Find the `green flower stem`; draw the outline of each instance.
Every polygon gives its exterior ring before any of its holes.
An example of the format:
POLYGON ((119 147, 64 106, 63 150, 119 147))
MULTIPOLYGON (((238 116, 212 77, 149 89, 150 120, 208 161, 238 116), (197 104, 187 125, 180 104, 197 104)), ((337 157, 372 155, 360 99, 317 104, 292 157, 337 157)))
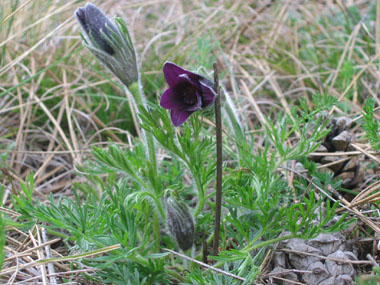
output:
MULTIPOLYGON (((139 115, 139 108, 147 109, 147 105, 146 100, 139 82, 134 82, 127 87, 125 87, 125 91, 132 101, 135 110, 134 110, 138 117, 139 122, 141 122, 139 115)), ((157 193, 156 187, 157 185, 157 163, 155 145, 154 140, 152 134, 149 133, 142 129, 142 135, 145 142, 146 151, 152 168, 154 177, 153 178, 155 185, 153 185, 157 193)))
MULTIPOLYGON (((160 191, 157 181, 157 165, 156 152, 154 140, 152 134, 147 132, 143 128, 141 131, 143 140, 145 140, 144 145, 146 148, 146 153, 150 162, 152 170, 153 178, 153 188, 156 194, 154 198, 158 211, 153 211, 153 233, 155 245, 155 251, 158 252, 160 251, 160 220, 158 214, 160 214, 162 219, 165 220, 165 213, 161 202, 158 195, 160 191)), ((139 108, 147 109, 146 99, 142 90, 140 82, 134 82, 127 87, 125 91, 132 101, 135 110, 134 110, 138 117, 139 122, 141 122, 139 115, 139 108)))
MULTIPOLYGON (((154 184, 152 186, 157 195, 160 191, 157 180, 158 175, 157 174, 157 164, 155 144, 154 139, 151 133, 147 132, 143 129, 141 130, 144 143, 146 153, 151 164, 154 184)), ((133 103, 134 110, 138 117, 139 122, 141 122, 139 115, 139 108, 147 109, 146 99, 143 93, 142 87, 140 82, 134 82, 127 87, 125 85, 125 92, 133 103)), ((164 218, 164 214, 162 217, 164 218)))

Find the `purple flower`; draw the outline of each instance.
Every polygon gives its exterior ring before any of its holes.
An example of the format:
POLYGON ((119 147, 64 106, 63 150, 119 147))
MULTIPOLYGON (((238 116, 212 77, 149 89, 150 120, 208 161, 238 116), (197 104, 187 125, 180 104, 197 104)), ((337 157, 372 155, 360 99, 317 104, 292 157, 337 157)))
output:
POLYGON ((183 124, 193 112, 207 107, 213 104, 216 96, 217 95, 213 88, 212 82, 198 74, 185 70, 182 68, 171 62, 165 62, 163 69, 164 75, 169 87, 161 96, 160 104, 163 108, 171 110, 171 121, 175 126, 179 126, 183 124))

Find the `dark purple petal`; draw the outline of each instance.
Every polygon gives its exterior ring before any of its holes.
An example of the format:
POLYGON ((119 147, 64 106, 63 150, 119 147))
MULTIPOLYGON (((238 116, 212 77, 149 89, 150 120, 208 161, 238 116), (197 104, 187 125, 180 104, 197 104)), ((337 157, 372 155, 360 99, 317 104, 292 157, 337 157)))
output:
POLYGON ((201 81, 200 84, 202 92, 202 108, 207 107, 213 104, 214 100, 217 95, 215 91, 207 82, 201 81))
POLYGON ((183 124, 193 112, 194 111, 190 111, 174 109, 171 112, 171 120, 174 125, 175 126, 177 127, 183 124))
POLYGON ((181 79, 186 79, 187 82, 196 87, 199 88, 199 78, 195 78, 194 76, 190 76, 187 74, 181 74, 180 76, 179 74, 178 82, 181 79))
POLYGON ((200 75, 191 72, 186 70, 171 62, 166 62, 163 67, 163 72, 166 80, 169 86, 171 87, 175 86, 178 82, 180 75, 186 74, 188 77, 192 82, 196 82, 202 78, 200 75))
POLYGON ((173 88, 170 88, 166 90, 161 97, 160 102, 161 107, 165 108, 166 109, 182 109, 184 106, 182 98, 175 93, 173 88))

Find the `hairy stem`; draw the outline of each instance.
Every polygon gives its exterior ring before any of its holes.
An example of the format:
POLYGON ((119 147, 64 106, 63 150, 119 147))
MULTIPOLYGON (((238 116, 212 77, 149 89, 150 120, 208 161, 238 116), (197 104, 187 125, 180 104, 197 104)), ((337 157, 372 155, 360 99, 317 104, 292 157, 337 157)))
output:
MULTIPOLYGON (((139 112, 139 108, 147 109, 147 106, 145 96, 141 93, 143 92, 139 82, 135 82, 126 87, 125 86, 125 91, 130 98, 133 102, 133 106, 138 117, 140 123, 139 112)), ((142 129, 141 131, 144 143, 149 160, 153 169, 154 176, 154 180, 156 183, 157 173, 157 164, 155 146, 154 140, 152 134, 149 133, 142 129)))
MULTIPOLYGON (((165 220, 165 213, 159 198, 159 194, 160 190, 157 181, 157 165, 155 145, 153 137, 151 133, 149 133, 142 129, 141 132, 146 154, 150 162, 150 167, 152 168, 153 182, 152 188, 154 189, 155 195, 154 200, 157 206, 158 212, 155 211, 153 213, 153 234, 155 241, 156 246, 155 249, 159 253, 160 239, 160 220, 158 216, 158 213, 160 214, 162 219, 165 220)), ((131 101, 132 101, 135 113, 137 114, 140 123, 139 108, 147 109, 146 99, 143 93, 143 90, 141 86, 141 81, 132 83, 129 87, 125 86, 125 91, 131 101)))

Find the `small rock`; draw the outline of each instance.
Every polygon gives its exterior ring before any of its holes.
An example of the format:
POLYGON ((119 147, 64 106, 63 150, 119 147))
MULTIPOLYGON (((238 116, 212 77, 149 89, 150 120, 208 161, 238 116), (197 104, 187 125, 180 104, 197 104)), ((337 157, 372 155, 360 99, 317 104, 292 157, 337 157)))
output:
POLYGON ((347 131, 343 131, 338 135, 334 137, 331 141, 334 148, 338 151, 344 151, 346 150, 348 145, 351 143, 353 136, 351 132, 347 131))
POLYGON ((329 127, 331 127, 331 129, 330 133, 326 136, 324 141, 323 143, 327 148, 330 151, 334 151, 336 150, 332 142, 332 139, 339 135, 342 132, 347 128, 349 128, 352 124, 352 119, 345 117, 339 117, 341 118, 336 118, 330 121, 329 127))

